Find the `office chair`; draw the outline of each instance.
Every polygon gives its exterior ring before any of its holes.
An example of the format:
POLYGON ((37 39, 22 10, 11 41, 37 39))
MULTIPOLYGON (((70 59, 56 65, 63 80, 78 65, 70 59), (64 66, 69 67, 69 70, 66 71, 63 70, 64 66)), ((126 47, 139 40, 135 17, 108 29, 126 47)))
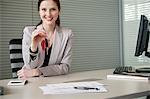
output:
POLYGON ((17 77, 17 71, 21 69, 24 63, 23 61, 22 50, 22 39, 11 39, 9 43, 10 58, 11 67, 12 71, 12 77, 15 78, 17 77))

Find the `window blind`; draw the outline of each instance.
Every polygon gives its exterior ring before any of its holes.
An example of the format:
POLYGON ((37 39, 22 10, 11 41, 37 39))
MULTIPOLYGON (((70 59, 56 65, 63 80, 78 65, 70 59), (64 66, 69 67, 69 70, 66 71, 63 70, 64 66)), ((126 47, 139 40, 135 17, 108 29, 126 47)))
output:
POLYGON ((119 42, 120 44, 119 38, 120 34, 119 33, 119 0, 62 0, 61 4, 62 4, 61 20, 61 24, 72 29, 74 34, 73 47, 73 53, 72 70, 73 72, 77 71, 92 70, 108 68, 112 68, 120 65, 120 50, 119 42))
MULTIPOLYGON (((123 43, 124 51, 124 61, 125 65, 136 66, 149 65, 150 63, 150 59, 144 56, 144 52, 143 55, 139 57, 135 57, 134 55, 135 53, 137 40, 139 28, 140 23, 140 19, 141 15, 145 15, 149 20, 150 18, 150 12, 149 14, 150 8, 150 0, 123 0, 123 39, 124 45, 123 43)), ((149 45, 150 47, 150 42, 149 45)))

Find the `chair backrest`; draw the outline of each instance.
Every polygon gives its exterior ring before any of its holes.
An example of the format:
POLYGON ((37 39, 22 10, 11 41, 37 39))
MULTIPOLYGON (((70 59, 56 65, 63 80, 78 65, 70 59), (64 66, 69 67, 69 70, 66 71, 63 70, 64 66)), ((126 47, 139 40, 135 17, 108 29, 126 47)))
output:
POLYGON ((10 56, 10 60, 12 72, 12 77, 15 78, 17 77, 17 71, 21 69, 24 63, 23 61, 22 50, 22 39, 11 39, 9 43, 10 56))

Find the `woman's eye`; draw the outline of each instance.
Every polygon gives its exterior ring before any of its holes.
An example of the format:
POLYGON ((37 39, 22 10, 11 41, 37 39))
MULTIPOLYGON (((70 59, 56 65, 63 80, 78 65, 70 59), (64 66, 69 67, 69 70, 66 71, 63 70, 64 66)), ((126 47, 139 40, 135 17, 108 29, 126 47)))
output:
POLYGON ((46 11, 45 7, 44 9, 43 7, 42 11, 46 11))
POLYGON ((57 9, 53 8, 51 10, 55 11, 57 9))

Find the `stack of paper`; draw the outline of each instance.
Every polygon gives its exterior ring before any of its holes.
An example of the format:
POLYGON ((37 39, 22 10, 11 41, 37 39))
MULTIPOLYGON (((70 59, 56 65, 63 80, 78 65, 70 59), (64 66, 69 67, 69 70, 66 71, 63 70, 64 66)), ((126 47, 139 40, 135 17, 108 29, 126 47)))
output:
POLYGON ((38 88, 42 89, 44 95, 45 94, 71 94, 76 93, 91 92, 107 92, 107 91, 103 84, 93 81, 91 82, 82 82, 66 83, 50 84, 45 85, 47 86, 41 86, 38 88))
POLYGON ((111 79, 122 80, 131 80, 144 81, 149 81, 149 77, 145 77, 137 76, 127 75, 123 75, 119 74, 121 75, 117 74, 112 74, 114 75, 107 75, 107 79, 111 79))

